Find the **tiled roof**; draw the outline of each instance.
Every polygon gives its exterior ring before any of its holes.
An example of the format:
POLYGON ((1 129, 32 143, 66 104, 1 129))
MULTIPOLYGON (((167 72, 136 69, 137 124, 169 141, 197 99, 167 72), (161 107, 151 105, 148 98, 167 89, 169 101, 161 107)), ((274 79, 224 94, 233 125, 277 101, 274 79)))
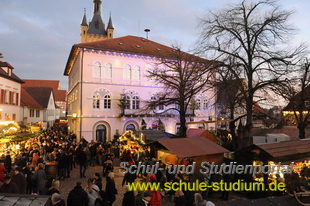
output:
MULTIPOLYGON (((119 52, 124 53, 141 55, 154 57, 161 58, 176 59, 176 50, 172 48, 141 37, 131 36, 122 37, 104 40, 92 42, 76 44, 72 47, 70 55, 67 62, 66 68, 64 74, 67 75, 70 69, 71 61, 73 61, 74 54, 76 53, 78 48, 84 48, 104 51, 119 52)), ((183 52, 181 53, 187 56, 192 58, 193 61, 201 62, 205 63, 207 60, 187 53, 183 52)))
POLYGON ((24 83, 25 82, 22 86, 23 87, 48 87, 52 88, 54 93, 55 99, 55 101, 66 101, 66 90, 59 90, 60 82, 59 80, 39 80, 23 79, 24 83))
POLYGON ((27 91, 23 88, 21 88, 21 106, 26 106, 30 108, 42 110, 44 109, 41 105, 37 103, 27 91))
POLYGON ((50 96, 52 91, 53 91, 52 88, 48 87, 24 87, 25 90, 31 95, 34 100, 44 108, 47 108, 49 101, 50 96))
POLYGON ((310 146, 309 148, 310 143, 310 139, 306 139, 308 140, 299 140, 291 141, 276 143, 267 144, 257 145, 257 146, 265 151, 272 156, 276 158, 278 158, 286 156, 291 156, 301 154, 310 153, 310 146))
POLYGON ((58 91, 54 91, 55 101, 66 101, 67 91, 65 90, 56 90, 58 91))
POLYGON ((12 72, 11 75, 11 76, 1 68, 2 67, 10 67, 8 68, 14 69, 9 63, 0 61, 0 77, 1 76, 7 79, 9 79, 19 83, 24 83, 19 77, 12 72))
POLYGON ((23 79, 23 80, 25 83, 21 86, 26 87, 49 87, 53 89, 54 90, 52 91, 60 89, 59 88, 60 82, 59 80, 39 80, 27 79, 23 79))
POLYGON ((163 139, 159 139, 158 142, 168 149, 170 151, 176 155, 181 158, 190 157, 194 157, 207 155, 223 153, 229 152, 228 150, 220 146, 208 139, 203 137, 199 137, 195 138, 185 138, 163 139))

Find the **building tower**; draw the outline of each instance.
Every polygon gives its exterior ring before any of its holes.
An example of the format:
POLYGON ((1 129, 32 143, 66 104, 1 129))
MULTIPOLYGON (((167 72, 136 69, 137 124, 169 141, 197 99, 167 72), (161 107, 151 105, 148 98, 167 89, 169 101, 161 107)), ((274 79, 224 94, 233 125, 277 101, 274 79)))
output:
POLYGON ((88 25, 86 16, 86 12, 84 9, 84 14, 81 25, 80 24, 81 32, 81 43, 91 42, 96 41, 102 40, 109 39, 113 38, 114 30, 111 15, 110 16, 107 28, 106 28, 101 16, 101 7, 102 1, 100 0, 95 0, 93 1, 94 5, 94 12, 92 20, 91 20, 88 25))
POLYGON ((110 12, 109 23, 108 21, 107 31, 107 35, 108 39, 114 38, 113 37, 114 29, 112 21, 111 13, 110 12))

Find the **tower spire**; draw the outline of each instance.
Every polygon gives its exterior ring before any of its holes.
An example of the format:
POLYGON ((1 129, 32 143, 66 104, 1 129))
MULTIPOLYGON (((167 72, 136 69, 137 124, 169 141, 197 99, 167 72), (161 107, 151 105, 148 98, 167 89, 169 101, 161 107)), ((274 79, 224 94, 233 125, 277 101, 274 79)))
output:
POLYGON ((110 13, 109 20, 108 24, 107 29, 114 29, 112 21, 111 12, 110 13))
POLYGON ((94 14, 101 14, 101 7, 102 1, 100 0, 95 0, 93 1, 94 3, 94 14))
POLYGON ((88 26, 87 22, 86 13, 86 8, 84 8, 84 15, 82 21, 81 26, 88 26))

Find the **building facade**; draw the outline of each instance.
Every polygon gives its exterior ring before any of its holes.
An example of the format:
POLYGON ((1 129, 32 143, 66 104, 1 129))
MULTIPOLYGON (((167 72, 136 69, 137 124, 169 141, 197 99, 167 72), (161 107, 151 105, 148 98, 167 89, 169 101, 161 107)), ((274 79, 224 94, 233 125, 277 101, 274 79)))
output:
POLYGON ((9 63, 0 61, 0 122, 3 122, 5 125, 5 122, 13 122, 11 121, 19 122, 20 120, 20 103, 21 85, 23 82, 20 78, 13 73, 13 69, 14 69, 9 63))
MULTIPOLYGON (((88 140, 98 140, 107 141, 112 140, 115 133, 122 133, 129 129, 136 130, 141 130, 142 125, 148 129, 163 129, 168 132, 172 133, 176 133, 178 128, 178 113, 172 110, 165 112, 168 108, 164 105, 160 105, 150 112, 143 109, 146 101, 149 101, 157 97, 161 91, 165 89, 162 85, 158 85, 155 80, 149 79, 146 76, 148 70, 152 70, 159 61, 159 57, 165 56, 169 57, 174 49, 140 37, 128 36, 100 41, 77 44, 73 46, 67 62, 64 74, 69 77, 68 96, 68 119, 69 129, 77 134, 78 138, 83 136, 88 140), (121 107, 121 101, 125 101, 125 107, 121 107)), ((214 104, 211 99, 214 95, 209 92, 197 95, 197 103, 198 109, 195 110, 195 115, 188 117, 188 121, 206 121, 214 117, 214 110, 209 106, 214 104)), ((195 123, 195 127, 200 126, 195 123)))
POLYGON ((24 125, 37 123, 38 122, 43 122, 45 127, 47 128, 51 128, 54 124, 56 119, 58 119, 56 112, 57 108, 56 107, 54 95, 52 88, 48 87, 23 87, 22 108, 21 114, 24 122, 23 123, 24 125))
POLYGON ((23 87, 48 87, 52 89, 55 100, 56 108, 56 119, 58 119, 61 117, 66 117, 67 105, 67 91, 65 90, 61 90, 60 85, 60 81, 58 80, 39 80, 27 79, 23 79, 24 83, 22 86, 23 87))

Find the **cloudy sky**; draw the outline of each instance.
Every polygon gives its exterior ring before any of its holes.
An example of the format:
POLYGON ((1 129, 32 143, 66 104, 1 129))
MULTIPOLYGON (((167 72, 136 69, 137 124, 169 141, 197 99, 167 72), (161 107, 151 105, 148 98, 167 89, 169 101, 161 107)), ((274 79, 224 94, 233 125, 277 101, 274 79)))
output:
MULTIPOLYGON (((67 77, 63 76, 64 68, 72 45, 80 42, 80 24, 82 19, 84 7, 86 8, 88 21, 92 18, 93 10, 93 0, 1 0, 0 7, 0 51, 4 57, 1 61, 8 61, 15 68, 14 72, 21 78, 28 79, 42 79, 61 80, 62 89, 67 89, 67 77)), ((241 0, 102 0, 102 17, 106 24, 111 11, 115 32, 115 37, 130 35, 141 36, 145 36, 144 28, 150 29, 149 38, 154 41, 168 45, 178 42, 186 49, 190 48, 197 39, 199 32, 197 25, 199 19, 205 16, 209 10, 216 10, 221 8, 232 2, 238 2, 241 0)), ((310 0, 281 0, 280 3, 286 9, 293 9, 295 13, 292 18, 292 22, 299 30, 298 34, 292 41, 296 43, 301 41, 306 42, 310 41, 310 29, 309 25, 310 13, 310 0)))

